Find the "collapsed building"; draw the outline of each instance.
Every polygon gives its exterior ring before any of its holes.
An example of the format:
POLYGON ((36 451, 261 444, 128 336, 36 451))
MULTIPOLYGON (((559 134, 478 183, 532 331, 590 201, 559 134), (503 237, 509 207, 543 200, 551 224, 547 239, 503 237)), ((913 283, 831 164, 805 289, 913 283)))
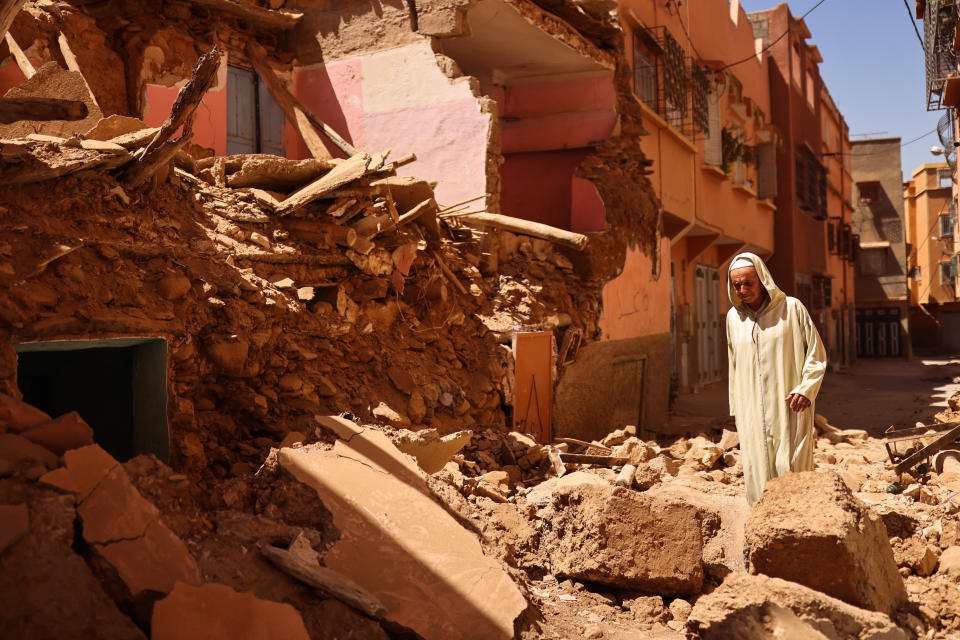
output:
MULTIPOLYGON (((12 13, 0 77, 9 105, 35 109, 0 126, 0 466, 3 520, 0 591, 9 595, 4 627, 26 637, 63 636, 65 628, 89 637, 184 638, 228 619, 231 637, 255 637, 265 620, 291 637, 565 637, 582 633, 578 597, 624 626, 665 633, 723 634, 747 614, 715 617, 725 604, 692 615, 689 601, 744 569, 733 499, 743 478, 734 435, 657 443, 667 411, 669 315, 636 298, 637 282, 667 291, 658 253, 668 247, 638 141, 644 130, 632 99, 614 3, 501 0, 374 3, 171 1, 144 6, 119 0, 59 2, 5 2, 12 13), (17 592, 36 557, 44 557, 44 578, 17 592), (57 584, 77 583, 80 598, 64 598, 57 584), (630 542, 639 521, 649 535, 642 545, 630 542), (669 481, 692 476, 696 491, 669 481)), ((906 597, 894 584, 875 599, 859 598, 814 583, 759 608, 825 611, 837 627, 889 633, 906 597)), ((852 564, 878 562, 884 579, 898 574, 874 530, 853 539, 852 564)), ((919 623, 950 630, 960 622, 952 615, 919 623)), ((776 534, 763 534, 753 547, 759 561, 776 534)), ((848 505, 843 487, 829 486, 835 504, 848 505)), ((956 544, 956 529, 943 535, 944 553, 956 544)))

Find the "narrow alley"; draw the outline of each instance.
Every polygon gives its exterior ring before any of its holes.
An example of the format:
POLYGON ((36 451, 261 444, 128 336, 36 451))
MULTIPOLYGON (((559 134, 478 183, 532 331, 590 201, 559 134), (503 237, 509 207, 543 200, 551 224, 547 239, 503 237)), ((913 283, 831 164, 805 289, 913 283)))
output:
POLYGON ((0 637, 27 640, 204 640, 789 639, 960 640, 960 235, 957 156, 960 95, 960 0, 807 0, 223 0, 0 0, 0 532, 0 637))

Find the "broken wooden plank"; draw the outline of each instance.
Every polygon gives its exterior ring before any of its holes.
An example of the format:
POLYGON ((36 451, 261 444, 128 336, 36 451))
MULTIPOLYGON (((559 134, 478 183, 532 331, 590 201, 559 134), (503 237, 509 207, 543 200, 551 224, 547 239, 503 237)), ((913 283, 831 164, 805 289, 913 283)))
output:
POLYGON ((370 162, 370 156, 365 153, 359 153, 338 165, 321 177, 292 194, 282 201, 276 209, 276 213, 282 216, 287 215, 311 202, 364 175, 370 162))
POLYGON ((553 242, 561 245, 583 251, 588 242, 587 236, 548 225, 500 214, 488 213, 472 213, 457 216, 458 221, 474 224, 479 224, 539 238, 553 242))
POLYGON ((894 467, 894 471, 899 474, 904 472, 918 464, 923 460, 944 449, 960 437, 960 425, 958 425, 941 435, 918 451, 898 462, 894 467))
POLYGON ((72 50, 66 37, 61 31, 58 36, 58 44, 68 70, 79 73, 86 87, 90 97, 91 102, 99 108, 98 102, 85 76, 80 68, 75 55, 72 50))
POLYGON ((355 582, 344 576, 294 553, 265 543, 261 548, 262 554, 281 570, 298 580, 314 588, 324 595, 334 598, 374 619, 381 619, 386 613, 386 609, 378 599, 355 582))
POLYGON ((6 32, 5 39, 11 54, 12 54, 16 63, 27 80, 31 78, 37 73, 35 69, 10 32, 6 32))
POLYGON ((149 143, 155 136, 159 132, 159 128, 150 127, 111 138, 109 142, 122 146, 128 150, 143 146, 149 143))
POLYGON ((182 136, 174 140, 167 140, 159 147, 154 150, 149 156, 145 153, 125 171, 122 180, 128 187, 135 187, 139 186, 157 174, 164 177, 163 170, 169 168, 176 154, 182 150, 192 137, 192 119, 184 123, 182 136))
POLYGON ((25 0, 0 0, 0 33, 6 35, 16 16, 25 4, 25 0))
POLYGON ((406 223, 414 221, 432 209, 435 214, 437 207, 435 201, 431 198, 418 204, 409 211, 398 217, 397 226, 401 226, 406 223))
POLYGON ((432 254, 441 270, 444 274, 455 286, 462 294, 467 294, 467 290, 445 263, 437 251, 432 251, 432 254))
MULTIPOLYGON (((76 157, 68 159, 59 159, 56 165, 51 165, 33 158, 34 162, 30 162, 28 157, 22 156, 23 162, 13 165, 0 166, 0 183, 5 186, 38 182, 61 177, 94 168, 114 168, 126 162, 127 158, 121 156, 102 154, 94 152, 85 152, 82 156, 78 153, 76 157)), ((85 150, 75 150, 79 152, 85 150)))
POLYGON ((598 443, 581 440, 573 438, 565 438, 554 438, 555 442, 565 443, 569 445, 580 446, 588 448, 595 448, 601 451, 612 452, 610 448, 598 443))
POLYGON ((605 466, 611 467, 623 465, 629 463, 629 458, 624 457, 610 456, 587 455, 583 454, 560 453, 560 458, 564 463, 577 464, 585 464, 605 466))
POLYGON ((248 57, 255 70, 286 117, 304 142, 313 157, 319 159, 329 159, 331 155, 315 129, 308 111, 293 95, 287 88, 283 80, 273 71, 268 62, 266 50, 258 44, 252 40, 247 42, 246 51, 248 57))
POLYGON ((294 27, 299 23, 303 16, 301 12, 285 9, 272 10, 260 7, 247 2, 236 0, 191 0, 191 3, 216 11, 232 15, 242 20, 252 27, 285 31, 294 27))
POLYGON ((23 97, 21 98, 0 98, 0 123, 7 124, 17 121, 81 120, 87 117, 88 111, 86 104, 80 101, 40 97, 23 97))
POLYGON ((150 162, 149 156, 154 153, 165 142, 190 118, 216 78, 221 56, 219 48, 215 45, 212 50, 199 58, 189 81, 181 88, 171 108, 171 113, 162 125, 146 148, 140 162, 150 162))

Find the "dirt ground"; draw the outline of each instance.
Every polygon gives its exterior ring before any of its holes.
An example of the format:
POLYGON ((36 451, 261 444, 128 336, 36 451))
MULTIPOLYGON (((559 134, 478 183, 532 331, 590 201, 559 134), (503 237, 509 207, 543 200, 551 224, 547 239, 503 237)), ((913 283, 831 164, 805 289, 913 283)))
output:
MULTIPOLYGON (((864 429, 876 436, 891 425, 901 428, 912 427, 916 422, 933 423, 935 415, 947 408, 947 398, 960 390, 960 381, 954 381, 960 374, 960 360, 944 356, 909 360, 895 359, 863 359, 843 372, 827 372, 816 403, 816 412, 827 417, 834 426, 845 429, 864 429)), ((674 425, 733 424, 728 414, 727 381, 723 380, 706 386, 700 392, 681 395, 674 405, 671 421, 674 425)))

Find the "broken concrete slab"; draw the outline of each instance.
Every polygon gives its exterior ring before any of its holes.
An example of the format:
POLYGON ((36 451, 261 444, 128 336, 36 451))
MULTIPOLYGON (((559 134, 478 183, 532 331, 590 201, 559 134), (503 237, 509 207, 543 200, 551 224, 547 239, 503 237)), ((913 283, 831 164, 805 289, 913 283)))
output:
POLYGON ((21 432, 48 422, 52 419, 48 414, 21 400, 4 394, 0 394, 0 422, 10 431, 21 432))
POLYGON ((428 474, 432 474, 442 469, 447 462, 470 442, 473 432, 468 430, 458 432, 441 437, 436 429, 426 429, 419 431, 412 431, 402 428, 393 434, 393 441, 399 450, 414 457, 421 468, 428 474))
POLYGON ((561 489, 585 484, 608 487, 610 483, 601 475, 584 471, 577 471, 565 475, 559 478, 551 478, 535 486, 527 492, 526 497, 527 501, 537 506, 545 506, 549 504, 555 491, 561 489))
POLYGON ((149 128, 141 119, 115 114, 101 119, 91 128, 83 134, 86 139, 90 140, 109 141, 117 137, 143 130, 149 128))
POLYGON ((646 494, 609 486, 579 485, 555 491, 549 508, 540 514, 544 524, 541 531, 540 550, 549 560, 549 568, 554 575, 666 595, 687 595, 699 593, 704 577, 702 558, 703 542, 701 513, 695 508, 646 494))
POLYGON ((0 476, 21 472, 38 465, 42 468, 50 469, 56 466, 58 462, 57 456, 47 449, 26 439, 23 436, 11 433, 2 433, 0 437, 0 476))
POLYGON ((177 583, 200 584, 202 579, 195 561, 184 543, 159 520, 155 519, 149 523, 143 534, 131 540, 121 540, 103 545, 96 545, 97 551, 116 571, 134 599, 145 593, 169 593, 177 583))
MULTIPOLYGON (((83 538, 100 558, 110 565, 124 585, 130 596, 135 599, 146 593, 168 593, 177 582, 200 584, 201 576, 195 561, 185 545, 160 519, 157 508, 141 496, 131 482, 124 468, 115 464, 97 481, 86 497, 78 500, 77 512, 81 518, 83 538)), ((84 466, 94 471, 86 476, 79 471, 71 477, 75 486, 86 486, 109 462, 94 448, 86 447, 70 460, 67 468, 84 466)))
POLYGON ((35 133, 69 138, 74 134, 90 130, 102 117, 102 111, 93 99, 82 74, 78 71, 69 71, 62 68, 55 62, 48 62, 39 68, 34 76, 6 92, 5 97, 53 97, 84 102, 87 107, 87 117, 81 120, 71 121, 60 120, 56 121, 35 122, 23 121, 0 126, 0 138, 13 138, 22 137, 35 133))
POLYGON ((9 505, 11 504, 4 504, 0 506, 0 553, 15 543, 25 534, 29 531, 29 514, 26 504, 9 505))
POLYGON ((198 587, 178 583, 166 597, 156 603, 151 622, 151 640, 272 640, 279 637, 288 640, 310 640, 300 614, 289 604, 260 599, 249 593, 239 593, 224 585, 208 584, 198 587))
POLYGON ((54 470, 40 478, 41 482, 65 491, 75 493, 78 501, 84 500, 103 478, 115 467, 120 464, 97 444, 67 451, 64 455, 65 466, 54 470))
POLYGON ((233 188, 253 187, 271 191, 285 192, 294 190, 318 178, 334 166, 331 162, 316 159, 296 160, 263 154, 246 156, 240 169, 227 177, 227 185, 233 188))
POLYGON ((863 503, 855 498, 837 473, 811 472, 793 472, 768 482, 746 525, 746 545, 752 572, 797 582, 857 606, 892 615, 907 599, 903 581, 898 571, 883 522, 863 503))
POLYGON ((907 640, 907 634, 895 626, 885 614, 862 609, 798 584, 781 579, 742 573, 731 573, 717 589, 698 599, 687 621, 686 629, 691 636, 705 640, 726 640, 730 638, 749 638, 753 640, 772 640, 776 638, 857 638, 861 640, 907 640))
POLYGON ((342 536, 326 554, 325 566, 348 577, 377 597, 387 609, 386 618, 409 628, 428 640, 459 638, 512 638, 515 618, 528 606, 516 585, 496 560, 484 556, 477 537, 462 527, 434 498, 419 467, 392 444, 384 433, 359 427, 342 418, 325 418, 320 421, 342 437, 330 451, 318 446, 280 450, 278 459, 282 467, 313 488, 330 511, 342 536))
POLYGON ((88 497, 80 502, 77 510, 82 520, 83 536, 89 544, 105 544, 113 541, 137 538, 144 535, 149 525, 158 518, 158 511, 152 504, 142 498, 121 466, 116 466, 106 474, 93 490, 88 497))
POLYGON ((26 430, 21 434, 27 439, 46 448, 57 455, 63 455, 66 451, 93 444, 94 431, 75 410, 46 423, 26 430))
POLYGON ((120 612, 114 602, 109 598, 83 558, 72 550, 75 514, 72 497, 66 496, 50 496, 49 490, 30 496, 30 529, 19 541, 0 554, 0 592, 4 601, 0 611, 0 628, 4 637, 17 638, 82 638, 94 640, 145 640, 145 636, 131 620, 120 612))

